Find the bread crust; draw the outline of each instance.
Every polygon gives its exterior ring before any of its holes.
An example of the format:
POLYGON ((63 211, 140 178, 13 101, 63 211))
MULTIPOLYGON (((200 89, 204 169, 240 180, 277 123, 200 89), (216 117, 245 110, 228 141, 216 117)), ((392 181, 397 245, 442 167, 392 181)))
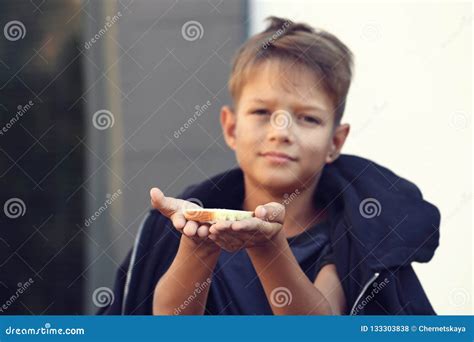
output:
POLYGON ((198 222, 203 222, 214 223, 219 220, 237 221, 246 219, 250 218, 254 216, 254 212, 250 211, 231 210, 225 209, 218 209, 195 208, 191 209, 184 209, 184 215, 186 219, 198 222))

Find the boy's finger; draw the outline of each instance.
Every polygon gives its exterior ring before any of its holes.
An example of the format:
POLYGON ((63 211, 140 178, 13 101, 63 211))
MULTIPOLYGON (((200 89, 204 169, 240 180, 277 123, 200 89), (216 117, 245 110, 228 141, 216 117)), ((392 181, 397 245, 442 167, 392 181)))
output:
POLYGON ((205 225, 202 225, 198 227, 197 232, 198 236, 202 238, 205 237, 209 235, 209 226, 205 225))
POLYGON ((182 213, 178 211, 179 212, 174 213, 170 218, 171 219, 173 224, 176 229, 181 230, 183 229, 187 221, 182 213))
POLYGON ((210 232, 214 234, 218 234, 218 233, 230 228, 232 221, 225 221, 221 220, 223 221, 217 221, 216 223, 212 224, 210 228, 210 232))
POLYGON ((187 221, 187 222, 183 229, 183 232, 186 236, 191 237, 195 236, 198 228, 198 223, 194 221, 187 221))
POLYGON ((275 202, 270 202, 270 203, 263 205, 258 206, 255 210, 255 216, 260 219, 267 221, 272 222, 283 224, 285 215, 285 208, 282 204, 275 202))
POLYGON ((253 231, 257 230, 261 222, 261 220, 257 218, 253 218, 237 221, 232 223, 231 227, 233 231, 253 231))
POLYGON ((150 191, 151 203, 153 207, 161 212, 165 216, 169 218, 175 213, 179 210, 178 201, 174 198, 170 197, 166 197, 160 189, 156 188, 152 188, 150 191))
POLYGON ((221 247, 227 251, 231 250, 231 243, 232 239, 228 236, 223 235, 211 234, 210 233, 209 238, 221 247))

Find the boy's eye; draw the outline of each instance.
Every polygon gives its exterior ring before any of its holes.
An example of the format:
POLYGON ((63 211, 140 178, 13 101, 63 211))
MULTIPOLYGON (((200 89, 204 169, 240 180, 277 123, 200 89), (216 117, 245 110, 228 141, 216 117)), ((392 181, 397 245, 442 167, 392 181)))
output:
POLYGON ((264 109, 258 109, 251 112, 254 114, 261 115, 265 115, 271 113, 268 110, 264 109))
POLYGON ((319 119, 309 115, 303 114, 302 113, 299 117, 303 119, 303 121, 307 122, 308 123, 317 125, 321 124, 321 121, 319 119))

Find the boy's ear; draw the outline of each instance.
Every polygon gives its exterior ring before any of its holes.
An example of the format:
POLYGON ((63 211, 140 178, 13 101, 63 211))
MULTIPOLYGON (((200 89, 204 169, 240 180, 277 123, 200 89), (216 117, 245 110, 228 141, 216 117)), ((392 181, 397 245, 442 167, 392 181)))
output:
POLYGON ((220 120, 225 140, 228 146, 233 150, 235 150, 235 141, 236 115, 232 109, 228 106, 223 106, 221 109, 220 120))
POLYGON ((326 157, 326 163, 331 163, 335 161, 339 157, 342 148, 350 131, 350 124, 339 124, 334 130, 332 138, 331 146, 327 156, 326 157))

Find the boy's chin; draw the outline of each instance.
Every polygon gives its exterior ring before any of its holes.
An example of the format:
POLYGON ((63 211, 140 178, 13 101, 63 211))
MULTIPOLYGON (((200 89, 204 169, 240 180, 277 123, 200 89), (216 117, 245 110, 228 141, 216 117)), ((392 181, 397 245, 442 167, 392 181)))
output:
POLYGON ((286 193, 291 192, 301 187, 302 182, 298 180, 296 175, 291 171, 287 169, 286 170, 282 169, 277 171, 273 170, 259 170, 256 178, 260 185, 265 188, 272 192, 279 192, 286 193))

